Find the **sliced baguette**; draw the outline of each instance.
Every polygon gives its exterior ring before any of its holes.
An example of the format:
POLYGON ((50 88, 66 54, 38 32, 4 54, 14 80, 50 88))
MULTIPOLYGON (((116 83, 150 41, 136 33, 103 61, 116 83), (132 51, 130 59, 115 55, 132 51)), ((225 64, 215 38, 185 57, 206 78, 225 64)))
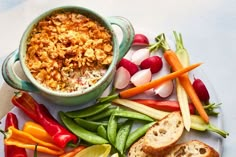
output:
POLYGON ((206 144, 197 140, 193 140, 185 143, 175 145, 169 152, 168 154, 163 157, 166 157, 200 157, 219 157, 219 153, 213 148, 206 144))
POLYGON ((163 157, 175 143, 176 143, 183 133, 184 129, 183 120, 181 115, 180 112, 172 112, 165 117, 161 120, 157 122, 152 126, 150 128, 145 134, 142 149, 143 151, 148 154, 152 154, 154 156, 158 156, 163 157))
POLYGON ((144 152, 143 152, 142 148, 144 139, 143 137, 141 138, 133 144, 130 148, 128 153, 128 157, 154 157, 154 156, 147 154, 144 152))

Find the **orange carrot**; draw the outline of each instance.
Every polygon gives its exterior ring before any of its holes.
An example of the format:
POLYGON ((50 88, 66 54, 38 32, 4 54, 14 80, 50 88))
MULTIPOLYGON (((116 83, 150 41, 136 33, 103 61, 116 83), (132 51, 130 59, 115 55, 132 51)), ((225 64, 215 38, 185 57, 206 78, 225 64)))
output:
POLYGON ((81 145, 75 148, 71 151, 61 155, 58 157, 73 157, 78 153, 85 148, 87 148, 85 146, 81 145))
MULTIPOLYGON (((190 98, 195 107, 199 114, 203 119, 204 121, 208 123, 209 122, 209 118, 205 110, 193 87, 187 73, 184 74, 178 77, 179 80, 181 84, 190 98)), ((176 54, 176 53, 171 50, 165 50, 164 55, 164 57, 165 59, 172 68, 173 71, 178 71, 182 69, 183 69, 183 67, 176 54)))
POLYGON ((120 92, 119 94, 120 98, 128 98, 144 92, 145 91, 158 86, 165 82, 166 81, 176 78, 187 72, 192 70, 197 67, 201 65, 201 63, 197 63, 189 66, 185 68, 183 68, 179 70, 164 76, 152 81, 142 85, 136 87, 130 88, 126 90, 120 92))

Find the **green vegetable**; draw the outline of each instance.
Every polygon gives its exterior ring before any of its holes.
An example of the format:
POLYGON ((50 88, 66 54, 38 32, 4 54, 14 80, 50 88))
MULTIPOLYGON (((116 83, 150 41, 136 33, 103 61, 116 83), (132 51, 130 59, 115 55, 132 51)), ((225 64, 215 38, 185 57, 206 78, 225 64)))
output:
MULTIPOLYGON (((169 112, 167 112, 155 109, 152 108, 138 103, 127 99, 116 99, 112 101, 115 103, 124 106, 139 112, 147 115, 157 120, 159 120, 163 118, 165 116, 169 114, 169 112)), ((199 116, 195 115, 191 115, 191 128, 200 131, 210 131, 215 132, 224 137, 225 138, 230 134, 224 131, 218 128, 209 123, 207 123, 199 116)))
POLYGON ((118 120, 114 114, 112 114, 109 119, 108 125, 107 128, 107 135, 108 139, 113 146, 115 146, 115 142, 116 138, 118 125, 117 120, 118 120))
POLYGON ((95 115, 85 118, 92 121, 96 121, 110 116, 116 109, 117 108, 108 108, 101 113, 99 113, 95 115))
POLYGON ((97 130, 97 134, 102 137, 106 139, 107 139, 107 132, 106 128, 102 125, 98 126, 97 130))
POLYGON ((146 131, 156 122, 151 122, 147 124, 146 124, 141 127, 137 128, 137 129, 130 133, 127 139, 125 146, 125 150, 126 150, 136 141, 141 137, 144 135, 145 135, 146 131))
POLYGON ((134 121, 129 120, 127 121, 122 125, 118 131, 116 138, 115 146, 118 151, 122 154, 124 154, 124 150, 126 143, 127 138, 130 132, 133 122, 134 121))
POLYGON ((101 112, 108 108, 110 105, 111 107, 111 103, 106 103, 104 104, 96 104, 92 106, 82 109, 73 111, 70 111, 65 113, 68 117, 73 118, 83 118, 87 117, 92 116, 101 112))
POLYGON ((96 144, 101 144, 110 143, 107 140, 102 137, 101 137, 94 133, 83 128, 77 124, 70 118, 67 116, 66 115, 64 112, 60 111, 59 114, 59 116, 64 125, 68 128, 67 129, 71 131, 71 132, 85 141, 89 142, 87 143, 96 144))
POLYGON ((80 118, 75 118, 74 121, 80 126, 88 130, 92 131, 96 131, 98 127, 98 126, 103 125, 103 126, 107 126, 107 123, 105 122, 99 122, 91 121, 80 118))
POLYGON ((139 120, 150 121, 154 121, 153 119, 148 116, 144 114, 132 111, 124 110, 123 111, 121 110, 117 111, 116 111, 112 114, 119 117, 121 117, 135 119, 139 120))
POLYGON ((214 132, 220 135, 225 138, 230 134, 224 131, 219 129, 213 125, 209 123, 208 124, 206 123, 205 122, 202 118, 196 115, 191 115, 191 128, 199 131, 206 131, 206 130, 214 132))

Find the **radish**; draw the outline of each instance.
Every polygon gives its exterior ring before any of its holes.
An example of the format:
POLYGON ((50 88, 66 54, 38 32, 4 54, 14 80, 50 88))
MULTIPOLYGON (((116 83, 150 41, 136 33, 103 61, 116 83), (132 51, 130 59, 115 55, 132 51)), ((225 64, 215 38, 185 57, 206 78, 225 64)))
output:
POLYGON ((209 93, 205 85, 202 80, 201 80, 198 78, 194 78, 194 80, 193 85, 192 83, 194 89, 200 100, 204 102, 208 102, 210 98, 209 93))
POLYGON ((162 59, 158 56, 152 56, 146 59, 141 62, 140 67, 142 69, 146 69, 150 68, 150 69, 152 73, 153 74, 159 72, 163 66, 162 59))
POLYGON ((148 46, 149 45, 149 41, 147 37, 145 35, 141 34, 135 34, 134 39, 132 45, 135 46, 148 46))
POLYGON ((117 89, 123 89, 129 85, 131 76, 128 70, 121 66, 121 67, 118 68, 115 74, 114 83, 114 87, 117 89))
POLYGON ((156 95, 162 98, 166 98, 170 96, 173 92, 174 88, 174 85, 172 80, 168 81, 159 86, 155 88, 154 89, 155 95, 156 95))
POLYGON ((130 75, 132 76, 134 74, 139 70, 138 66, 129 60, 124 58, 122 58, 118 64, 117 68, 121 67, 122 66, 129 71, 130 75))
POLYGON ((149 70, 151 69, 143 69, 145 70, 140 70, 131 77, 131 84, 132 82, 135 86, 139 86, 146 83, 151 81, 152 75, 151 71, 149 70))
POLYGON ((142 61, 150 56, 150 53, 148 48, 144 48, 140 49, 136 50, 138 51, 134 51, 131 57, 131 61, 137 65, 140 65, 142 61))

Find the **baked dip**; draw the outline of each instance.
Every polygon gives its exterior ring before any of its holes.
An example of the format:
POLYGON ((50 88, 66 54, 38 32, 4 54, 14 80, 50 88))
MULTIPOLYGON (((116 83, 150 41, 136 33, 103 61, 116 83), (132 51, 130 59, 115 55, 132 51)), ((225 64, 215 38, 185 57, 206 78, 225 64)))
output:
POLYGON ((94 85, 98 80, 102 78, 112 61, 113 55, 113 51, 112 38, 110 32, 104 27, 96 21, 81 14, 75 12, 71 12, 56 12, 40 21, 34 27, 27 42, 26 64, 35 79, 48 88, 57 91, 66 92, 70 92, 82 90, 94 85))

